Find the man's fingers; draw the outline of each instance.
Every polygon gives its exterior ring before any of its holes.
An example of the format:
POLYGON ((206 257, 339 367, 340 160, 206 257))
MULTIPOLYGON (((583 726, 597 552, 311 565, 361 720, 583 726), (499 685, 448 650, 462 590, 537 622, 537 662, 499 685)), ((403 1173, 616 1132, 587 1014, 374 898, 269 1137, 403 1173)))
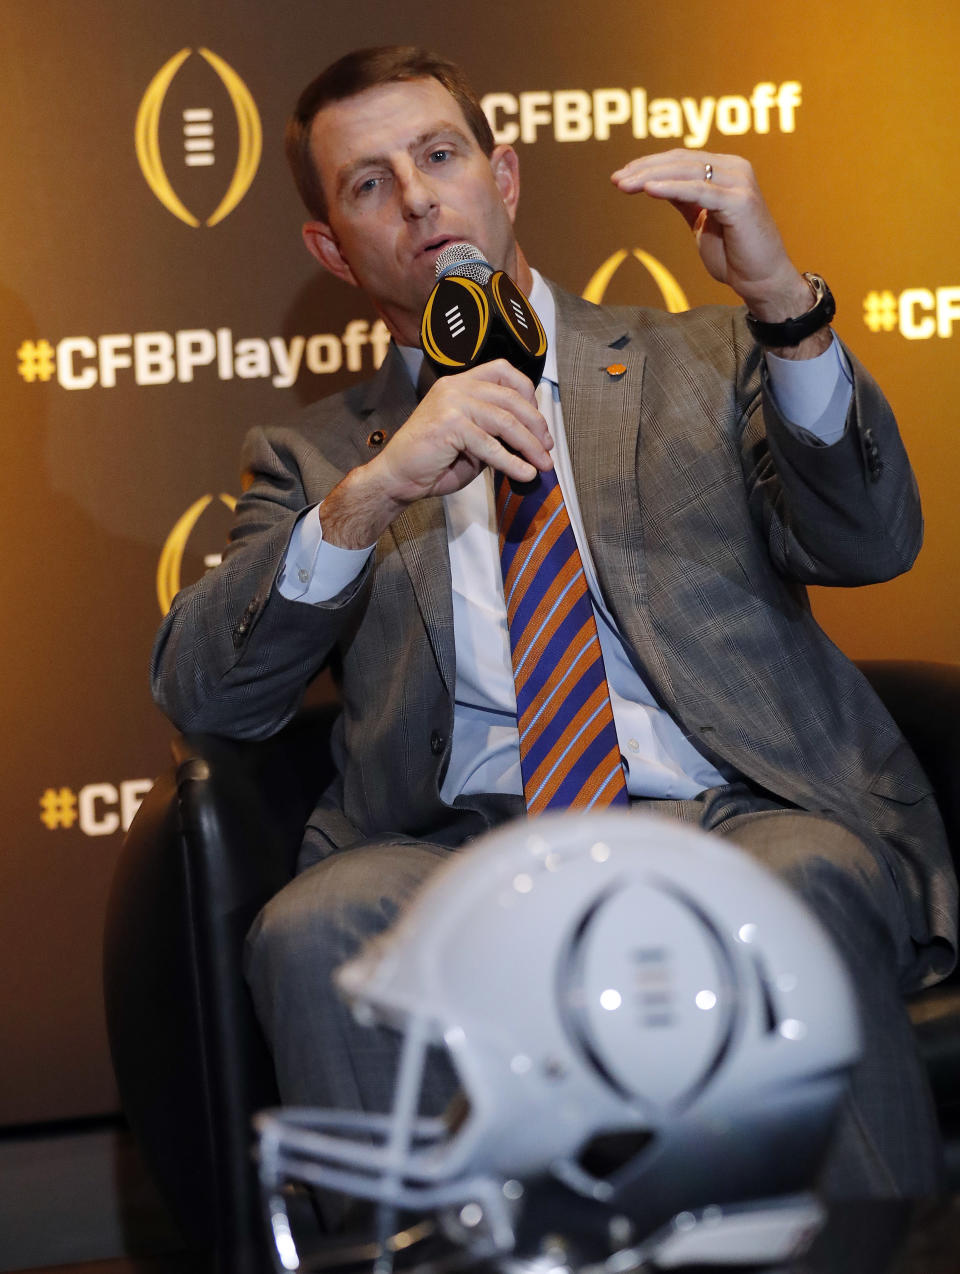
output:
POLYGON ((711 175, 710 180, 722 183, 741 180, 752 171, 750 164, 740 156, 685 149, 674 149, 667 151, 654 153, 631 160, 611 175, 613 182, 627 181, 634 182, 670 176, 693 180, 699 178, 707 180, 706 174, 709 169, 711 175))
POLYGON ((487 365, 492 370, 483 375, 476 375, 481 368, 437 381, 419 410, 440 413, 450 420, 462 417, 475 422, 489 432, 513 434, 513 441, 522 441, 525 434, 529 434, 540 448, 548 450, 554 446, 546 422, 539 410, 530 380, 504 361, 487 365))
POLYGON ((491 413, 489 417, 492 432, 516 444, 523 443, 528 436, 532 438, 539 449, 547 454, 554 446, 547 424, 534 399, 532 403, 517 395, 510 387, 490 385, 477 394, 478 414, 473 417, 483 426, 485 422, 485 412, 491 413))
POLYGON ((489 380, 512 387, 531 399, 535 399, 535 388, 529 378, 516 368, 503 357, 489 362, 480 364, 466 372, 461 374, 480 380, 489 380))
POLYGON ((537 466, 495 436, 480 429, 473 439, 473 454, 487 466, 521 482, 533 481, 539 471, 550 467, 549 456, 544 452, 545 463, 537 466))
POLYGON ((731 198, 740 199, 749 196, 756 188, 751 166, 738 156, 674 150, 633 160, 610 175, 613 182, 624 193, 644 192, 655 198, 667 199, 676 204, 695 203, 713 210, 728 206, 731 198))
POLYGON ((515 460, 525 467, 527 480, 533 476, 528 469, 547 470, 553 466, 548 448, 537 434, 545 431, 545 424, 540 416, 541 429, 535 432, 510 409, 495 401, 486 401, 478 397, 472 400, 468 409, 449 421, 446 428, 442 423, 439 427, 439 435, 455 450, 471 456, 478 461, 517 476, 515 460))
MULTIPOLYGON (((509 447, 511 451, 541 470, 549 469, 553 464, 548 447, 542 436, 546 431, 546 424, 537 412, 542 427, 535 432, 510 412, 496 405, 491 405, 484 411, 478 412, 473 421, 480 431, 509 447)), ((552 442, 547 435, 551 447, 552 442)))

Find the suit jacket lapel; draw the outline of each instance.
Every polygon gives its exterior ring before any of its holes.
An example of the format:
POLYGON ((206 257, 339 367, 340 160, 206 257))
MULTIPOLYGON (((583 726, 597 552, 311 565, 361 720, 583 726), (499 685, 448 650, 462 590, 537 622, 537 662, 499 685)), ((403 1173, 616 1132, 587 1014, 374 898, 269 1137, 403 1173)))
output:
MULTIPOLYGON (((409 575, 420 613, 441 675, 449 693, 453 696, 455 685, 455 662, 452 589, 445 517, 441 498, 428 498, 415 503, 397 517, 385 534, 384 541, 394 543, 409 575)), ((380 429, 386 441, 399 429, 417 405, 417 397, 401 356, 391 344, 383 367, 371 382, 362 411, 362 438, 356 439, 364 462, 372 457, 367 440, 380 429)))
POLYGON ((388 534, 392 535, 411 580, 422 619, 426 629, 441 676, 451 697, 455 689, 455 659, 452 588, 445 515, 441 498, 431 496, 412 505, 394 521, 388 534))
POLYGON ((604 596, 622 631, 635 646, 643 645, 644 634, 639 631, 639 615, 647 605, 638 504, 636 457, 639 438, 645 354, 612 319, 612 315, 557 292, 558 363, 564 424, 584 527, 604 596), (606 369, 623 366, 623 374, 606 369))

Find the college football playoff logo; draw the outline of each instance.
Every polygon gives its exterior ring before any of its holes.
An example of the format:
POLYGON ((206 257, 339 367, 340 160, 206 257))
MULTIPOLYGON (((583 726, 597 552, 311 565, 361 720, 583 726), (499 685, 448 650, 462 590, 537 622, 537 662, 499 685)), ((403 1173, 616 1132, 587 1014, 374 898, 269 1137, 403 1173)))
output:
MULTIPOLYGON (((206 494, 198 499, 180 516, 163 545, 158 564, 156 582, 158 603, 162 614, 166 615, 181 587, 181 570, 188 542, 203 513, 215 500, 211 494, 206 494)), ((226 493, 220 493, 217 501, 232 513, 236 510, 236 497, 226 493)), ((204 555, 204 565, 208 568, 218 564, 221 555, 217 552, 204 555)))
MULTIPOLYGON (((209 49, 200 48, 197 52, 213 71, 227 93, 236 118, 236 157, 231 178, 212 213, 203 220, 192 212, 174 188, 164 163, 161 142, 161 115, 168 89, 194 50, 185 47, 168 60, 155 75, 141 101, 135 125, 136 154, 145 179, 158 200, 174 215, 191 227, 215 226, 233 211, 247 192, 257 171, 262 149, 262 130, 258 110, 246 85, 229 64, 209 49)), ((216 168, 221 148, 217 141, 216 112, 208 105, 200 103, 183 106, 180 111, 179 143, 184 173, 193 176, 194 170, 216 168)))
POLYGON ((627 258, 632 256, 646 269, 659 289, 667 312, 678 313, 689 309, 689 302, 679 283, 669 270, 652 255, 639 248, 634 248, 630 254, 622 248, 611 255, 596 271, 587 284, 582 294, 583 298, 600 305, 614 275, 627 258))

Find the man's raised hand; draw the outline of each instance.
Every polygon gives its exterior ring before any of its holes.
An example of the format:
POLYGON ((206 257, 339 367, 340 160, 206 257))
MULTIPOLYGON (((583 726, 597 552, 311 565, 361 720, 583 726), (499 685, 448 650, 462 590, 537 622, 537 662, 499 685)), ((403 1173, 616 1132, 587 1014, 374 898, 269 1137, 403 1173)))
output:
POLYGON ((768 322, 780 322, 810 309, 813 301, 810 289, 788 256, 783 241, 757 183, 750 163, 742 157, 676 149, 633 160, 612 174, 611 181, 624 193, 644 193, 653 198, 667 200, 682 213, 695 235, 702 261, 713 278, 731 287, 755 316, 768 322))

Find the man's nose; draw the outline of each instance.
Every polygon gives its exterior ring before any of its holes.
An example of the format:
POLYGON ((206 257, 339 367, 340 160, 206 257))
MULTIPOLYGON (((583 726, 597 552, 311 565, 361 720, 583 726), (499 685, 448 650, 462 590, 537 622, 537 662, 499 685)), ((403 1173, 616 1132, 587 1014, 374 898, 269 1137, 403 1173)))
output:
POLYGON ((401 199, 404 216, 411 219, 417 219, 428 215, 432 209, 436 207, 438 200, 432 184, 416 165, 411 164, 400 176, 400 185, 401 199))

